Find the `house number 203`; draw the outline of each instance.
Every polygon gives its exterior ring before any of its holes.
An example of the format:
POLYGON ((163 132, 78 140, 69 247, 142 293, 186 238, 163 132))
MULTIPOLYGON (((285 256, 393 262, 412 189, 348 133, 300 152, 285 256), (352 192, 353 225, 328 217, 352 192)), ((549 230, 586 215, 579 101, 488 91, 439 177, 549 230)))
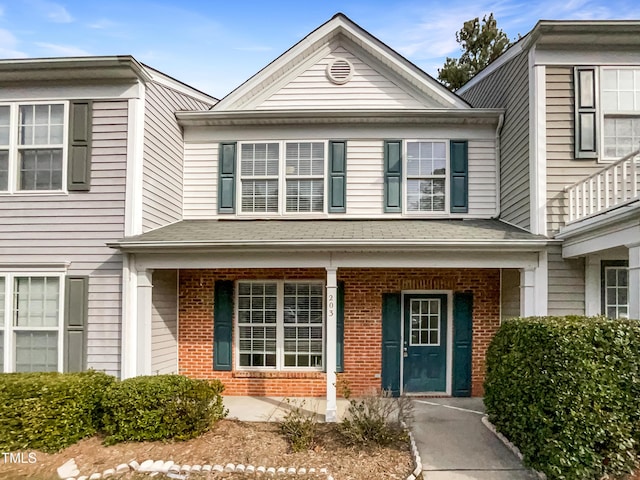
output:
POLYGON ((328 297, 328 316, 334 316, 334 308, 335 304, 334 300, 334 296, 333 294, 329 294, 328 297))

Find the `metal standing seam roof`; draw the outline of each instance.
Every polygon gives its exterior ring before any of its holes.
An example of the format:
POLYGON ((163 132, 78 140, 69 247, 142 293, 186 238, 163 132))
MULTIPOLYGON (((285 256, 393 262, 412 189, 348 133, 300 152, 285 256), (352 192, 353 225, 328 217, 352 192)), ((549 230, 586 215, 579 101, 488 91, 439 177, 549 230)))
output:
POLYGON ((181 247, 198 246, 202 247, 255 245, 259 246, 292 245, 332 246, 351 245, 402 245, 413 244, 420 246, 451 244, 533 244, 541 245, 550 242, 547 237, 532 234, 498 220, 428 220, 414 219, 358 220, 325 219, 313 220, 234 220, 185 220, 139 235, 125 238, 109 245, 121 249, 135 248, 181 247))

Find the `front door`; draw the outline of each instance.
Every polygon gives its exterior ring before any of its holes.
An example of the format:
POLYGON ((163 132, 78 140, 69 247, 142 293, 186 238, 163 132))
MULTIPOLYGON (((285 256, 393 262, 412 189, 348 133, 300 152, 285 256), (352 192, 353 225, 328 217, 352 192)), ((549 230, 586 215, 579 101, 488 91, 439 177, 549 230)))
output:
POLYGON ((404 296, 404 324, 403 379, 404 392, 446 392, 446 387, 447 301, 447 295, 437 294, 409 294, 404 296))

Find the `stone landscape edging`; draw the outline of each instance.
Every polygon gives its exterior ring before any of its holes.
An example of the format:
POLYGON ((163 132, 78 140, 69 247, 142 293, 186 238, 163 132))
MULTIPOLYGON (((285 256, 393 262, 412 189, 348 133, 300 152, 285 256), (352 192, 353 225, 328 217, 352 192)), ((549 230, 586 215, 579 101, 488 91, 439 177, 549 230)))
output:
MULTIPOLYGON (((496 429, 496 427, 489 421, 488 415, 484 415, 481 420, 484 425, 513 453, 518 457, 520 461, 523 461, 523 456, 518 447, 514 445, 511 441, 496 429)), ((541 480, 547 480, 547 476, 544 473, 534 469, 531 469, 538 477, 541 480)))
POLYGON ((413 435, 406 423, 402 420, 401 424, 403 428, 407 431, 409 437, 411 454, 415 467, 413 471, 405 480, 415 480, 422 472, 422 464, 420 455, 413 435))

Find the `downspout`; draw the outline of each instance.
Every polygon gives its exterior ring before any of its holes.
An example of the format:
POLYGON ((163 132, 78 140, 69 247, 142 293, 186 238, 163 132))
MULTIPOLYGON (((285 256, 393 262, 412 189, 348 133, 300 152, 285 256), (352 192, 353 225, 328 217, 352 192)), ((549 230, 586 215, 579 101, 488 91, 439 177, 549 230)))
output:
POLYGON ((495 218, 499 218, 501 214, 501 141, 501 131, 503 127, 504 123, 504 114, 500 113, 498 124, 496 128, 495 141, 496 163, 496 184, 495 182, 496 190, 496 213, 495 218))

